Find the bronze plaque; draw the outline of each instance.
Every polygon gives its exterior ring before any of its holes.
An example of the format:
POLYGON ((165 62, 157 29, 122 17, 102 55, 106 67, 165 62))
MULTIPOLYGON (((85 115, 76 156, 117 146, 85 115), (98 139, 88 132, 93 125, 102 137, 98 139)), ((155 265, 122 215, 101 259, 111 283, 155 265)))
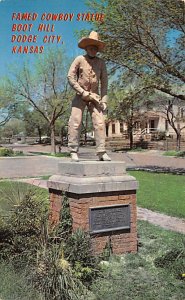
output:
POLYGON ((110 205, 112 206, 107 206, 90 208, 89 214, 89 218, 90 232, 93 233, 98 233, 102 232, 115 231, 125 229, 130 229, 130 205, 110 205))

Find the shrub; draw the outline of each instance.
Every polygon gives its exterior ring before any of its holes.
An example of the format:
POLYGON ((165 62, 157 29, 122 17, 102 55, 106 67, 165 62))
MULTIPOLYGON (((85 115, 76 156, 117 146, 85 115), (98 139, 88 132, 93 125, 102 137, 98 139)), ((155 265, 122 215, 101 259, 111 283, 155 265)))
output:
POLYGON ((12 183, 6 182, 0 190, 0 258, 6 259, 11 258, 12 262, 18 266, 20 262, 28 264, 27 263, 34 260, 34 257, 39 246, 42 224, 47 217, 48 205, 46 199, 46 195, 44 190, 36 188, 26 184, 20 183, 12 183))
POLYGON ((42 244, 37 254, 37 267, 33 276, 35 283, 44 295, 45 299, 68 300, 76 300, 78 299, 85 300, 92 296, 84 284, 88 281, 90 283, 92 279, 92 274, 94 270, 93 266, 91 262, 93 260, 90 251, 89 239, 83 231, 79 230, 72 234, 72 219, 69 208, 69 203, 68 199, 64 194, 63 199, 63 208, 60 215, 60 221, 58 225, 50 234, 51 235, 46 234, 42 244))
POLYGON ((68 239, 64 249, 67 256, 69 260, 71 265, 74 269, 74 271, 76 275, 85 285, 89 286, 94 278, 95 278, 99 275, 100 271, 99 267, 98 266, 98 258, 97 258, 92 255, 90 235, 82 230, 81 229, 77 229, 68 239))
POLYGON ((185 151, 180 151, 176 153, 176 156, 179 157, 185 157, 185 151))
POLYGON ((88 291, 82 283, 76 276, 68 260, 65 259, 63 250, 61 246, 63 245, 62 243, 58 244, 52 242, 51 244, 47 243, 38 257, 38 261, 37 268, 34 270, 33 277, 35 284, 38 288, 44 295, 45 299, 66 300, 70 300, 87 299, 86 295, 87 295, 88 291))
POLYGON ((0 214, 0 258, 12 262, 14 268, 20 272, 22 269, 26 269, 26 278, 36 286, 39 292, 44 295, 44 299, 66 300, 89 299, 94 297, 87 288, 98 273, 97 262, 92 255, 90 248, 90 236, 79 229, 72 234, 72 218, 70 212, 68 199, 64 194, 63 201, 63 208, 61 212, 59 225, 49 233, 48 228, 48 205, 47 201, 43 200, 43 190, 21 183, 4 183, 4 189, 0 190, 0 205, 1 209, 0 214), (8 186, 11 189, 7 190, 8 186))
POLYGON ((59 224, 58 225, 55 229, 55 230, 57 233, 57 235, 62 235, 63 239, 66 240, 67 240, 70 235, 71 235, 72 231, 72 217, 70 211, 69 201, 65 193, 63 194, 62 207, 62 208, 60 212, 59 224))
POLYGON ((8 148, 0 147, 0 156, 2 157, 6 157, 13 156, 14 153, 12 149, 8 148))
POLYGON ((55 229, 54 237, 57 236, 59 241, 62 241, 62 247, 66 257, 67 257, 70 264, 74 271, 76 277, 81 280, 83 284, 88 285, 92 282, 93 278, 95 278, 98 274, 99 270, 98 266, 98 262, 92 254, 91 249, 91 244, 90 235, 79 228, 74 232, 72 234, 72 217, 70 213, 69 201, 65 194, 63 195, 62 208, 60 214, 60 221, 58 225, 55 229))
POLYGON ((0 157, 8 157, 17 156, 21 156, 25 155, 23 153, 23 151, 13 151, 12 149, 3 147, 0 147, 0 157))
POLYGON ((172 274, 173 274, 178 278, 184 273, 185 267, 185 243, 184 246, 178 248, 174 248, 168 251, 161 256, 156 258, 154 262, 157 268, 158 267, 168 269, 168 271, 172 274))
POLYGON ((23 151, 14 151, 14 156, 23 156, 24 155, 23 151))
POLYGON ((166 140, 166 132, 164 131, 159 131, 157 134, 157 140, 166 140))

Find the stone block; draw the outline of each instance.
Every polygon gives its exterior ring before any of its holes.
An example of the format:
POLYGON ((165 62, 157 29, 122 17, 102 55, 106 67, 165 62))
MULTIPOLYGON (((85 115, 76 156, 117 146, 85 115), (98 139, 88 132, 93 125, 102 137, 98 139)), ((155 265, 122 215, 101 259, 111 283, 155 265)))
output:
POLYGON ((57 190, 61 190, 66 191, 72 193, 80 194, 110 192, 123 190, 121 191, 135 190, 138 188, 138 184, 134 177, 126 174, 125 169, 125 162, 101 162, 95 161, 89 162, 85 161, 83 162, 74 163, 70 162, 63 162, 59 163, 59 175, 54 175, 49 178, 48 184, 48 188, 57 190))
POLYGON ((117 162, 109 161, 111 162, 97 161, 82 161, 77 163, 71 162, 63 162, 59 163, 58 167, 59 175, 67 176, 82 177, 92 177, 96 176, 97 177, 101 177, 117 175, 117 176, 121 175, 126 174, 126 169, 125 162, 115 161, 117 162))

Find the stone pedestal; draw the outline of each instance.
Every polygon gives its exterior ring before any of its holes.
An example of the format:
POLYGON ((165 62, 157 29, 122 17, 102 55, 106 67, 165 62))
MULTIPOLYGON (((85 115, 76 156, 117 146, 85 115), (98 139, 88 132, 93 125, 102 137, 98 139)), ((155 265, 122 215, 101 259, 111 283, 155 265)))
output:
POLYGON ((127 252, 137 252, 136 207, 136 192, 138 184, 134 177, 127 174, 125 170, 125 162, 114 162, 82 161, 77 163, 69 162, 63 162, 59 163, 59 175, 54 175, 49 179, 48 183, 51 205, 51 220, 54 224, 58 222, 59 218, 59 213, 62 206, 62 192, 65 191, 69 200, 71 213, 73 220, 73 230, 80 228, 90 233, 92 244, 92 250, 94 254, 98 254, 102 253, 108 240, 111 244, 112 250, 114 254, 121 254, 127 252))

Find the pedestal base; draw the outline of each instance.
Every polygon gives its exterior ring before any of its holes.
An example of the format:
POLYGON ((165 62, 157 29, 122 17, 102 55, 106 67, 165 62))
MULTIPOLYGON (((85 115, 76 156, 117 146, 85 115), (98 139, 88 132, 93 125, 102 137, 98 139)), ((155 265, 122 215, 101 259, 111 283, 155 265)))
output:
POLYGON ((107 242, 111 243, 112 250, 114 254, 121 254, 127 252, 137 252, 137 236, 136 223, 137 219, 136 208, 136 192, 138 185, 134 177, 128 175, 125 171, 125 164, 122 162, 83 162, 78 163, 66 162, 59 164, 59 169, 60 175, 55 175, 50 178, 48 183, 51 205, 51 220, 53 224, 59 222, 59 214, 62 207, 62 193, 64 190, 69 199, 70 209, 73 220, 73 230, 80 228, 91 234, 92 250, 94 254, 102 254, 107 242))

